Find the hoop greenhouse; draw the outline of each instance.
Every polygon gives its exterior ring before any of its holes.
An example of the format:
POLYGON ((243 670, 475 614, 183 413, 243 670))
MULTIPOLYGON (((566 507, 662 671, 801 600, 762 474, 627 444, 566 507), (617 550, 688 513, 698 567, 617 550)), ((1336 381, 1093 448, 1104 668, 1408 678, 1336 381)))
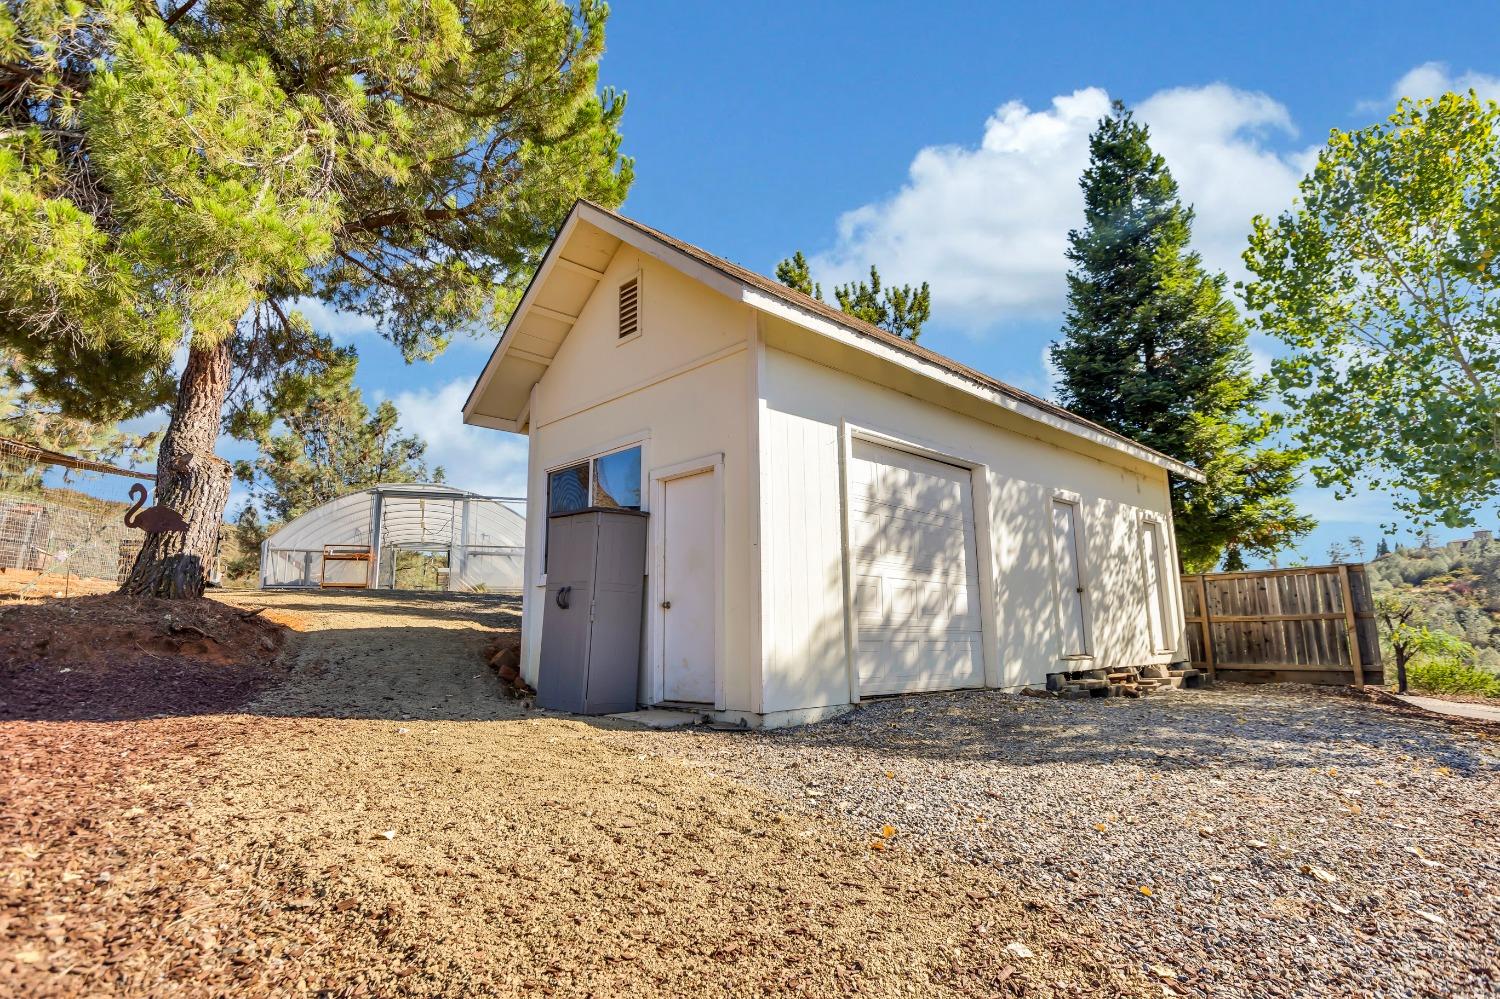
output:
POLYGON ((451 487, 432 484, 382 484, 339 497, 289 521, 262 543, 260 581, 262 588, 282 587, 412 589, 476 592, 514 590, 522 586, 525 533, 525 517, 505 504, 524 502, 513 498, 486 496, 451 487))

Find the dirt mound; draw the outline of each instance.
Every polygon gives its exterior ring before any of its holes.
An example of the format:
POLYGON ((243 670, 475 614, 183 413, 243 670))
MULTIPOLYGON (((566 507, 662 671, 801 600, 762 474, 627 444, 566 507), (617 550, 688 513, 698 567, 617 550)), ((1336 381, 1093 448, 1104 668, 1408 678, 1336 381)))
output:
POLYGON ((285 642, 288 624, 211 600, 169 601, 109 594, 0 608, 0 718, 117 720, 171 714, 193 714, 232 709, 263 686, 285 642))

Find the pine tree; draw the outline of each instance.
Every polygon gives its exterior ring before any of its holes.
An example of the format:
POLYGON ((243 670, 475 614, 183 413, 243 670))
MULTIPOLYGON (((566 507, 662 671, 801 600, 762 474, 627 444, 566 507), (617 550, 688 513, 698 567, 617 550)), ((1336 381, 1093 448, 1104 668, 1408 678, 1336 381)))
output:
MULTIPOLYGON (((835 298, 844 313, 914 342, 918 340, 922 327, 930 317, 931 296, 929 284, 883 287, 877 268, 871 265, 869 282, 859 281, 835 287, 835 298)), ((823 301, 821 285, 813 281, 807 257, 798 249, 793 256, 779 262, 775 271, 778 280, 789 287, 823 301)))
POLYGON ((156 501, 184 515, 187 533, 150 533, 122 590, 141 595, 200 597, 230 490, 233 468, 214 453, 225 411, 286 367, 316 367, 336 353, 295 308, 306 297, 368 318, 409 360, 430 359, 456 331, 499 326, 577 198, 619 205, 632 180, 632 165, 620 155, 623 98, 597 85, 608 7, 598 0, 302 0, 296 3, 184 0, 174 5, 104 1, 11 0, 0 14, 0 343, 23 358, 25 380, 72 415, 117 420, 169 402, 170 421, 158 448, 156 501), (172 360, 185 346, 187 359, 177 375, 172 360))
POLYGON ((775 270, 776 279, 788 287, 819 300, 823 300, 821 285, 814 282, 811 276, 810 265, 803 252, 797 249, 792 257, 779 262, 775 270))
POLYGON ((1385 557, 1391 554, 1391 549, 1387 537, 1382 535, 1377 544, 1375 553, 1377 559, 1385 557))
POLYGON ((1265 556, 1290 547, 1313 527, 1313 520, 1298 514, 1290 498, 1303 455, 1271 446, 1272 421, 1259 407, 1268 387, 1251 372, 1246 330, 1225 291, 1225 276, 1209 273, 1190 246, 1193 211, 1183 204, 1164 159, 1150 148, 1148 130, 1119 102, 1090 137, 1090 163, 1081 180, 1085 204, 1085 226, 1069 233, 1068 307, 1062 337, 1049 351, 1060 377, 1059 401, 1074 412, 1201 469, 1207 478, 1206 485, 1173 478, 1172 499, 1180 557, 1188 571, 1206 571, 1222 560, 1226 569, 1243 568, 1246 556, 1265 556))
POLYGON ((398 412, 392 401, 382 401, 372 415, 353 381, 354 367, 351 357, 349 362, 313 376, 290 374, 278 379, 264 407, 236 412, 230 428, 233 435, 254 440, 260 449, 257 458, 235 462, 235 477, 249 487, 252 500, 276 522, 285 522, 346 493, 383 483, 442 481, 445 473, 440 467, 430 473, 425 460, 426 444, 420 438, 400 433, 398 412))
POLYGON ((48 449, 101 461, 135 463, 149 459, 155 448, 156 433, 137 433, 122 429, 116 422, 107 420, 100 422, 71 416, 53 399, 47 397, 21 375, 19 358, 0 349, 0 436, 48 449))

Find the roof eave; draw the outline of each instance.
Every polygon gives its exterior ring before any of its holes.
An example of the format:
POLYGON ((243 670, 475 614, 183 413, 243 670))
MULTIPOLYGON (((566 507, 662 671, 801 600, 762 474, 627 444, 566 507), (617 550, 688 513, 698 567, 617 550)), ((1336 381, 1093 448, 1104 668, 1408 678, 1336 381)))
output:
POLYGON ((829 321, 748 285, 743 285, 743 301, 759 310, 788 320, 816 333, 839 340, 853 348, 876 354, 894 363, 917 371, 927 378, 956 388, 1023 417, 1164 469, 1181 477, 1200 483, 1207 481, 1202 472, 1192 466, 1081 422, 1067 419, 1013 396, 975 382, 958 373, 900 351, 893 347, 864 338, 858 329, 829 321))

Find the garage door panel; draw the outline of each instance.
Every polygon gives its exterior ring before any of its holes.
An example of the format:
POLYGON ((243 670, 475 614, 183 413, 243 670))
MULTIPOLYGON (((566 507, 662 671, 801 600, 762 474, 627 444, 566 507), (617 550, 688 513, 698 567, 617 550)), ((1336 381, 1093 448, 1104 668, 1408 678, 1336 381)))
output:
POLYGON ((983 685, 983 674, 975 525, 970 471, 883 446, 857 440, 849 470, 851 562, 855 584, 856 666, 862 693, 871 695, 983 685))
POLYGON ((894 638, 868 645, 862 644, 856 658, 862 696, 869 696, 983 686, 982 645, 978 635, 967 639, 944 638, 939 639, 894 638))

